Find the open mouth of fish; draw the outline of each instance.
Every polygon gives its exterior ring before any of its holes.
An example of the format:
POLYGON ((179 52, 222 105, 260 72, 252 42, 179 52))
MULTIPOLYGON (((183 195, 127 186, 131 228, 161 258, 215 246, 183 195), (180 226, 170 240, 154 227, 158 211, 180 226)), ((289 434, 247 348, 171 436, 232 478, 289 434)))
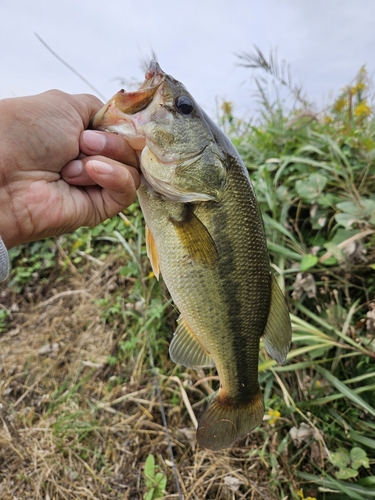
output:
MULTIPOLYGON (((133 115, 141 111, 148 106, 153 99, 157 91, 167 77, 156 61, 152 60, 145 75, 145 79, 141 86, 135 91, 126 92, 122 89, 94 116, 91 122, 91 128, 109 129, 114 124, 118 125, 124 123, 131 126, 134 119, 128 115, 133 115)), ((129 143, 134 149, 139 150, 143 149, 145 143, 144 139, 135 134, 138 138, 134 141, 129 137, 129 143)))

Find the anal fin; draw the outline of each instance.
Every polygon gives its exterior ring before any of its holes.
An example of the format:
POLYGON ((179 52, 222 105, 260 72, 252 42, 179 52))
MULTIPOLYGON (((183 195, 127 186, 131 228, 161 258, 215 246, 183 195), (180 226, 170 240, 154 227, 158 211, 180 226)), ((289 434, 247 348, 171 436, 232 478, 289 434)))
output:
POLYGON ((149 258, 152 268, 153 271, 156 278, 159 279, 160 274, 159 261, 155 242, 154 238, 148 226, 146 225, 145 235, 146 243, 147 254, 149 258))
POLYGON ((265 348, 270 357, 276 361, 279 365, 283 364, 289 351, 291 343, 292 337, 291 325, 289 313, 285 299, 277 283, 275 276, 272 274, 270 310, 267 323, 263 335, 263 340, 265 348))
POLYGON ((207 351, 203 347, 191 330, 182 317, 180 317, 178 321, 178 325, 170 345, 169 350, 170 356, 173 361, 184 366, 193 368, 214 366, 213 360, 207 351))

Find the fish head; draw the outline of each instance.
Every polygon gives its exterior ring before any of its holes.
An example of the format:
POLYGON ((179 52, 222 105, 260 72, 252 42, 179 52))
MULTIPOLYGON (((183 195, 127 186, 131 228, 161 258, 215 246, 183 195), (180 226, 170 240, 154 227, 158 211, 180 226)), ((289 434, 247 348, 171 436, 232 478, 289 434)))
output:
POLYGON ((226 181, 226 156, 224 135, 205 113, 185 87, 178 81, 164 72, 156 61, 151 61, 143 82, 137 91, 129 92, 119 91, 94 117, 91 124, 94 129, 111 131, 124 136, 128 142, 139 154, 143 183, 153 190, 173 201, 185 202, 219 200, 226 181))

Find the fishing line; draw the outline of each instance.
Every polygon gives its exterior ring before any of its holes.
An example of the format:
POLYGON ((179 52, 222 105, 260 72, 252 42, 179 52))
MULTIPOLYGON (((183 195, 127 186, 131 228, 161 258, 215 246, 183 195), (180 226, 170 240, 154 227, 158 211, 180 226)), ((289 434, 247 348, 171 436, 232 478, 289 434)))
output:
POLYGON ((48 44, 35 32, 33 33, 36 37, 51 54, 56 58, 71 71, 87 85, 105 102, 107 101, 107 98, 95 87, 85 78, 76 70, 62 58, 55 52, 54 52, 48 44))

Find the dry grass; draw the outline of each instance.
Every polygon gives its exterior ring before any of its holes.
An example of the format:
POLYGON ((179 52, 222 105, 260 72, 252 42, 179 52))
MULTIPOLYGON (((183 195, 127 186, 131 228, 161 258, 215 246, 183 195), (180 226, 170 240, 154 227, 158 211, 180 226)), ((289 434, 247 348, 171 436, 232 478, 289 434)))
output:
MULTIPOLYGON (((174 477, 153 376, 148 366, 145 334, 136 351, 130 354, 127 361, 110 366, 106 360, 115 353, 120 339, 127 335, 128 324, 109 324, 103 318, 98 301, 120 290, 126 301, 134 283, 119 279, 119 264, 112 258, 101 265, 91 263, 88 271, 81 275, 73 268, 67 270, 62 280, 55 280, 56 288, 34 285, 24 296, 14 296, 4 288, 1 299, 2 303, 13 310, 10 328, 0 339, 0 499, 141 499, 146 491, 143 469, 147 456, 152 453, 159 468, 167 477, 167 491, 164 498, 178 498, 174 477)), ((198 417, 204 406, 202 399, 212 392, 210 379, 195 386, 200 374, 190 371, 178 375, 165 350, 164 358, 167 369, 159 378, 182 493, 185 500, 218 499, 259 499, 276 500, 271 478, 285 474, 271 469, 257 451, 264 440, 264 430, 256 432, 229 452, 214 453, 200 449, 195 442, 194 411, 198 417)), ((276 433, 268 444, 268 452, 276 452, 279 442, 276 433)), ((283 478, 292 484, 293 478, 283 478)))

